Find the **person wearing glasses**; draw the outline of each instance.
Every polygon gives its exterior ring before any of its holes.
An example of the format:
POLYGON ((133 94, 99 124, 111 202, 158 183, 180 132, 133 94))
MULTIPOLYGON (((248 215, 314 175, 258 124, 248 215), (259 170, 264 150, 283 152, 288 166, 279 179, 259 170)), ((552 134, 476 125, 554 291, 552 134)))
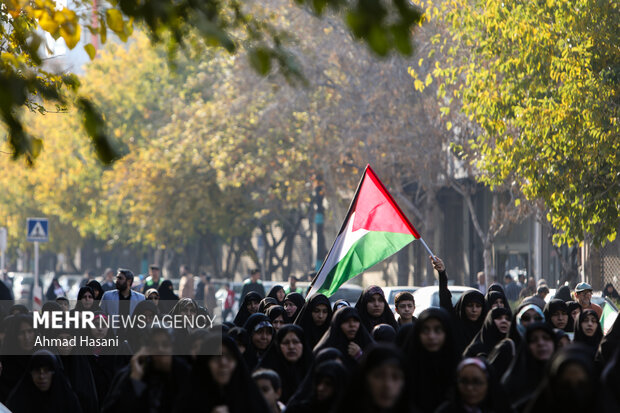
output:
POLYGON ((120 268, 117 272, 115 285, 117 286, 115 290, 106 291, 102 297, 100 307, 107 315, 119 315, 128 316, 132 314, 138 303, 145 300, 145 296, 142 294, 131 289, 135 275, 129 270, 120 268))
POLYGON ((592 294, 593 291, 591 286, 587 283, 583 282, 576 285, 575 291, 575 296, 576 300, 581 306, 582 311, 587 309, 591 309, 595 311, 600 319, 602 315, 602 308, 596 304, 591 302, 592 294))

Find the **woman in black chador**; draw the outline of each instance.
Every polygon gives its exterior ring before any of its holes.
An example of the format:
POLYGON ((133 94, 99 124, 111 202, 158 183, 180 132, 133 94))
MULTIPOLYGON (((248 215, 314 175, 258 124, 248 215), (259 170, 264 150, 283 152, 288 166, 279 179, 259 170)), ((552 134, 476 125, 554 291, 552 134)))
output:
POLYGON ((82 412, 80 405, 76 396, 56 357, 47 350, 40 350, 33 354, 20 380, 9 396, 6 405, 13 413, 51 413, 82 412))
POLYGON ((370 334, 373 331, 374 327, 380 324, 387 324, 393 327, 396 332, 399 326, 395 319, 394 315, 390 308, 383 291, 379 286, 368 286, 362 293, 355 306, 359 312, 362 324, 370 334))
POLYGON ((442 308, 429 308, 421 312, 408 340, 405 352, 407 359, 406 369, 410 375, 412 385, 409 390, 413 401, 419 410, 426 413, 432 413, 440 404, 446 400, 447 391, 454 385, 454 373, 460 357, 455 347, 451 319, 446 310, 442 308))
POLYGON ((238 312, 233 322, 235 326, 243 327, 248 318, 253 314, 257 313, 260 305, 261 297, 257 292, 252 291, 248 292, 239 306, 238 312))
POLYGON ((482 328, 465 350, 463 354, 464 357, 487 356, 499 342, 505 338, 510 328, 511 313, 508 309, 498 307, 493 309, 488 313, 482 328))
POLYGON ((283 326, 277 333, 273 344, 266 355, 259 364, 259 368, 271 369, 277 372, 281 380, 282 385, 281 389, 282 393, 279 400, 285 404, 295 392, 307 373, 310 367, 312 359, 312 354, 311 349, 307 346, 304 335, 304 331, 297 325, 289 324, 283 326))
POLYGON ((206 340, 194 365, 190 376, 189 385, 185 388, 174 411, 179 413, 186 412, 204 412, 225 411, 229 413, 270 413, 266 402, 250 375, 249 371, 233 339, 227 336, 219 337, 215 336, 206 340), (221 340, 221 355, 208 355, 214 348, 218 347, 221 340))
POLYGON ((350 307, 343 307, 336 311, 329 328, 314 349, 314 353, 316 354, 323 349, 331 347, 338 349, 343 355, 343 364, 351 371, 355 371, 358 366, 358 361, 369 344, 374 342, 371 336, 361 324, 361 320, 357 309, 350 307))
POLYGON ((330 326, 333 314, 329 300, 324 294, 314 294, 303 306, 296 319, 295 324, 300 326, 304 331, 307 343, 312 350, 330 326))

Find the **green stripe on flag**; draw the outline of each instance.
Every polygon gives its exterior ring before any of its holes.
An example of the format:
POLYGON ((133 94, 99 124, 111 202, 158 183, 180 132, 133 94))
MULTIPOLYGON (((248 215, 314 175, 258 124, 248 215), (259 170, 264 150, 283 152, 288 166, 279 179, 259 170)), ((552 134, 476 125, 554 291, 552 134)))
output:
POLYGON ((371 231, 354 243, 347 253, 330 272, 317 292, 323 294, 329 297, 335 293, 342 284, 381 261, 397 252, 416 239, 411 234, 371 231))

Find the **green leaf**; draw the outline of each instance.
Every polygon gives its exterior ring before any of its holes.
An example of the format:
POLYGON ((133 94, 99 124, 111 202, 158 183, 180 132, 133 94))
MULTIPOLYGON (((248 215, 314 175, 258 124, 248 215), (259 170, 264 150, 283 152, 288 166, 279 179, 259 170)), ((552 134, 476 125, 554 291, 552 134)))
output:
POLYGON ((271 53, 267 48, 263 47, 258 47, 250 51, 249 56, 251 66, 261 75, 267 75, 271 68, 271 53))

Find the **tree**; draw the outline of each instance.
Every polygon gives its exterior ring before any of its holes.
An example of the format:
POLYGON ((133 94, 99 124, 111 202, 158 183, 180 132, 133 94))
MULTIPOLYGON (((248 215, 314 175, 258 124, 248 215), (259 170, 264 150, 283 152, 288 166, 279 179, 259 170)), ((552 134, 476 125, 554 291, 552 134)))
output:
MULTIPOLYGON (((111 1, 101 8, 93 9, 92 0, 75 0, 70 8, 57 9, 53 0, 41 0, 33 3, 14 0, 3 0, 0 4, 0 49, 2 56, 0 67, 0 116, 7 129, 7 139, 14 159, 24 156, 28 164, 32 165, 44 141, 26 133, 18 111, 24 106, 42 113, 47 110, 41 98, 60 108, 74 106, 80 109, 83 124, 102 163, 107 164, 118 158, 122 153, 110 138, 103 119, 94 102, 80 92, 77 77, 52 74, 42 69, 42 60, 39 55, 42 39, 37 30, 41 29, 57 39, 62 36, 70 50, 77 46, 82 36, 82 25, 105 44, 108 29, 124 41, 132 35, 134 23, 143 25, 154 41, 166 41, 173 53, 180 47, 221 47, 233 54, 241 47, 247 50, 249 61, 258 73, 267 75, 275 65, 286 78, 302 78, 300 69, 286 48, 287 33, 278 30, 266 20, 254 18, 253 9, 262 8, 264 3, 236 1, 153 0, 146 2, 137 0, 111 1), (193 33, 199 33, 200 42, 188 42, 193 33)), ((301 5, 321 15, 328 6, 335 10, 340 10, 354 36, 365 41, 378 55, 385 55, 393 50, 409 55, 412 49, 410 40, 412 28, 419 20, 420 14, 406 0, 392 0, 388 2, 373 0, 350 4, 335 0, 296 0, 301 5)), ((84 47, 92 59, 97 51, 91 43, 84 47)))
MULTIPOLYGON (((619 4, 591 0, 540 2, 458 0, 454 2, 428 1, 416 3, 426 10, 425 18, 433 21, 446 31, 433 39, 437 45, 429 54, 441 50, 446 58, 436 64, 431 77, 440 83, 439 96, 448 105, 455 96, 464 114, 480 128, 478 136, 457 148, 479 172, 478 178, 492 188, 514 182, 529 201, 543 200, 548 211, 548 219, 558 231, 553 238, 556 244, 573 244, 589 240, 598 245, 615 238, 619 223, 620 176, 618 106, 620 52, 617 47, 619 4)), ((421 90, 425 84, 420 81, 417 85, 421 90)))

